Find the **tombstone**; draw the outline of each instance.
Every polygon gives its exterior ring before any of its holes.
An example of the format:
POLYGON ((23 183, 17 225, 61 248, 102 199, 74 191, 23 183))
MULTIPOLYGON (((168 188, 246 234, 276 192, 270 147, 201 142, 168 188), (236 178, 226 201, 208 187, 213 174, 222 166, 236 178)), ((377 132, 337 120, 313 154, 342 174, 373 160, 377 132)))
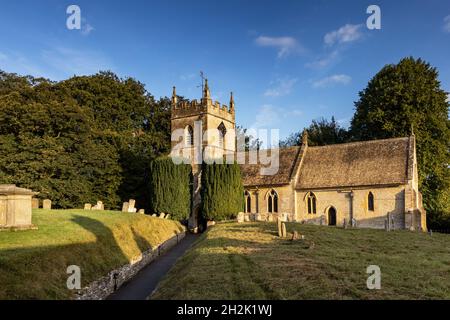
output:
POLYGON ((39 207, 39 199, 37 198, 32 198, 32 209, 38 209, 39 207))
POLYGON ((137 211, 135 207, 135 201, 134 199, 130 199, 128 203, 128 212, 133 213, 135 213, 137 211))
POLYGON ((277 223, 278 235, 281 239, 283 235, 282 228, 282 222, 280 218, 277 218, 277 223))
POLYGON ((267 218, 268 223, 269 222, 273 222, 274 220, 273 215, 271 214, 269 214, 267 218))
POLYGON ((170 219, 170 214, 167 214, 165 217, 165 219, 170 219))
POLYGON ((385 231, 390 231, 389 228, 389 223, 388 219, 385 219, 385 231))
POLYGON ((292 236, 291 240, 294 241, 299 239, 299 236, 297 231, 294 231, 292 236))
POLYGON ((286 224, 287 223, 282 223, 282 238, 286 238, 287 237, 286 224))
POLYGON ((262 221, 262 219, 261 214, 257 213, 253 216, 255 217, 255 221, 260 222, 258 221, 262 221))
POLYGON ((50 210, 52 205, 52 201, 48 199, 44 199, 46 200, 43 200, 43 209, 45 209, 50 210))
POLYGON ((137 212, 140 214, 145 214, 145 209, 141 209, 137 212))
POLYGON ((353 218, 351 220, 351 227, 356 227, 356 220, 357 219, 353 218))
POLYGON ((165 215, 165 213, 160 213, 159 218, 164 219, 165 215))
POLYGON ((99 210, 103 211, 104 209, 104 205, 102 201, 97 201, 97 205, 96 205, 98 210, 99 210))
POLYGON ((152 214, 151 217, 157 217, 157 215, 156 214, 152 214))
POLYGON ((32 197, 39 194, 28 189, 15 187, 17 185, 0 185, 0 229, 33 229, 37 228, 32 225, 32 197))
POLYGON ((237 222, 239 223, 243 223, 245 220, 245 214, 243 212, 239 212, 237 216, 237 222))
POLYGON ((122 212, 128 212, 129 206, 129 202, 124 202, 122 208, 122 212))
POLYGON ((324 215, 322 215, 320 219, 320 225, 322 226, 326 224, 326 219, 324 215))
POLYGON ((84 210, 91 210, 92 209, 92 205, 90 203, 86 203, 85 205, 84 203, 84 210))
POLYGON ((394 223, 394 218, 391 218, 391 225, 390 226, 391 230, 395 230, 394 223))
POLYGON ((244 222, 250 222, 250 216, 247 212, 245 215, 244 213, 244 222))

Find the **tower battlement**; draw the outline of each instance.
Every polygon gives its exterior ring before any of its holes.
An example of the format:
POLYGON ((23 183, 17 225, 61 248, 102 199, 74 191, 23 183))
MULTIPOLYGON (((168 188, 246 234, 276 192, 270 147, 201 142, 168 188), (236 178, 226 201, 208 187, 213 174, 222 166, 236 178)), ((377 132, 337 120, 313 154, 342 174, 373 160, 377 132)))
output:
POLYGON ((224 119, 230 121, 234 122, 235 115, 234 100, 232 92, 229 105, 222 104, 218 101, 213 101, 211 97, 207 79, 205 85, 203 92, 203 97, 199 100, 195 99, 190 101, 178 101, 178 98, 176 94, 176 89, 174 86, 172 96, 171 117, 172 119, 188 117, 203 114, 210 114, 224 119))

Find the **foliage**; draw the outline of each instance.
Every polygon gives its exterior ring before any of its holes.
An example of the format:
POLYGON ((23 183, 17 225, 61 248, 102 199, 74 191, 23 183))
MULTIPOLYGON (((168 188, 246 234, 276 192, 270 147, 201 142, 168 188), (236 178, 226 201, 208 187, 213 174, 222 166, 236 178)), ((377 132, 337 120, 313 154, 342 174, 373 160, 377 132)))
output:
POLYGON ((206 220, 223 220, 236 217, 237 213, 243 211, 243 193, 244 193, 239 165, 237 163, 231 164, 216 164, 218 163, 208 164, 204 163, 202 166, 201 181, 201 197, 202 201, 200 210, 202 218, 206 220))
MULTIPOLYGON (((338 124, 333 116, 330 121, 324 118, 313 120, 310 126, 306 129, 308 133, 308 144, 311 146, 321 146, 333 144, 344 143, 349 139, 349 135, 347 131, 338 124)), ((279 144, 283 147, 296 146, 301 145, 301 140, 303 132, 298 132, 291 135, 279 144)))
POLYGON ((163 157, 153 160, 150 164, 148 179, 148 185, 149 201, 151 213, 162 213, 170 214, 173 220, 185 220, 189 218, 191 212, 192 176, 192 166, 185 164, 175 164, 170 157, 163 157))
POLYGON ((40 192, 39 197, 52 199, 55 207, 60 208, 80 207, 86 202, 93 203, 101 199, 108 208, 120 208, 120 202, 134 197, 141 205, 147 202, 144 195, 144 182, 145 170, 150 160, 168 151, 170 144, 170 110, 167 97, 157 102, 147 92, 142 84, 131 78, 121 79, 111 72, 104 72, 91 76, 76 77, 60 82, 54 82, 44 79, 37 79, 30 76, 24 77, 0 71, 0 183, 12 183, 40 192))
POLYGON ((369 82, 367 87, 360 93, 360 99, 355 103, 356 111, 351 124, 351 132, 355 140, 377 139, 409 136, 412 127, 416 136, 419 173, 419 188, 423 194, 424 204, 429 216, 432 229, 437 222, 437 217, 450 216, 450 175, 449 171, 450 157, 450 136, 449 105, 447 101, 447 93, 441 89, 437 70, 421 59, 405 58, 396 65, 387 65, 369 82))

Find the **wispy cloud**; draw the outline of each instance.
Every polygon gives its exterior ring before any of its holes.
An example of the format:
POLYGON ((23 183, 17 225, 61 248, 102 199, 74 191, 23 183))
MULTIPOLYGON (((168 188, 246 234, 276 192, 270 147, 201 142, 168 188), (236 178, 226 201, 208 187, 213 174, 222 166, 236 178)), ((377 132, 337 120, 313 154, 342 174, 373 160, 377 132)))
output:
POLYGON ((335 50, 325 55, 320 57, 313 61, 305 64, 305 66, 310 68, 317 69, 322 69, 334 63, 339 57, 339 50, 335 50))
POLYGON ((89 23, 85 23, 87 24, 82 25, 81 32, 82 35, 87 36, 93 31, 96 29, 91 25, 89 23))
POLYGON ((359 39, 363 36, 362 30, 364 25, 360 24, 356 25, 351 24, 347 24, 337 30, 332 31, 328 33, 324 36, 324 43, 329 46, 336 44, 348 43, 355 41, 359 39))
POLYGON ((31 75, 39 77, 54 78, 53 74, 48 70, 44 70, 42 66, 38 63, 29 59, 29 58, 22 54, 18 52, 9 52, 5 53, 0 51, 0 69, 5 71, 19 74, 24 75, 31 75))
POLYGON ((450 33, 450 15, 449 15, 445 17, 443 21, 444 22, 443 29, 445 32, 450 33))
POLYGON ((276 37, 260 36, 255 39, 255 43, 259 46, 264 47, 272 47, 278 50, 277 54, 278 58, 282 58, 286 57, 291 54, 304 52, 304 49, 295 38, 286 36, 284 37, 276 37))
POLYGON ((267 129, 278 128, 280 124, 280 114, 279 110, 272 105, 268 104, 264 105, 262 105, 258 111, 255 118, 255 122, 253 124, 250 128, 255 129, 267 129))
POLYGON ((313 88, 323 88, 332 86, 338 84, 346 85, 346 84, 350 83, 351 79, 351 77, 347 75, 343 74, 336 74, 338 75, 334 75, 327 77, 321 79, 313 82, 312 85, 313 88))
POLYGON ((264 92, 264 96, 269 97, 276 97, 285 96, 291 93, 293 87, 298 80, 299 79, 293 78, 280 78, 271 83, 273 86, 264 92))
POLYGON ((191 73, 187 74, 183 74, 179 76, 180 80, 185 81, 194 79, 197 75, 194 73, 191 73))

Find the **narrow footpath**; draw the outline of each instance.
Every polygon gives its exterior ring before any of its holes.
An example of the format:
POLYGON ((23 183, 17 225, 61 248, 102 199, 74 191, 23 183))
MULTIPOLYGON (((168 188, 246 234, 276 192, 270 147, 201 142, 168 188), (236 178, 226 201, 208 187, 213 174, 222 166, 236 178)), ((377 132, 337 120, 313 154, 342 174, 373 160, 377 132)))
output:
POLYGON ((192 245, 197 240, 198 235, 187 233, 184 239, 177 245, 145 267, 134 277, 122 286, 115 292, 106 299, 110 300, 145 300, 151 295, 156 288, 158 284, 176 262, 192 245))

